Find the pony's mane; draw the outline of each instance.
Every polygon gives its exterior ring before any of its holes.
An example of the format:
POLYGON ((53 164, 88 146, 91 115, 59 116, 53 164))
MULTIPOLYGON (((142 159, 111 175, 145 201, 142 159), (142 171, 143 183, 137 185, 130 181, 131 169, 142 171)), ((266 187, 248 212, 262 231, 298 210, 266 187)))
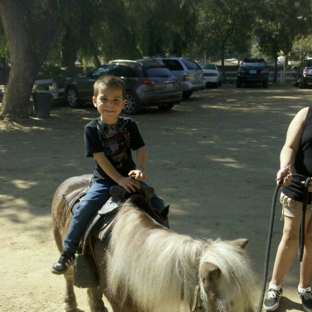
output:
POLYGON ((172 312, 180 309, 177 305, 181 300, 190 301, 189 294, 193 294, 194 287, 198 281, 197 272, 197 268, 203 247, 204 242, 199 240, 195 240, 188 236, 178 234, 157 224, 143 212, 136 208, 131 204, 125 204, 119 213, 113 230, 108 254, 111 255, 104 261, 108 261, 108 283, 111 293, 121 295, 124 299, 130 293, 135 302, 140 305, 138 308, 143 311, 159 311, 164 312, 170 307, 172 312), (162 301, 156 301, 156 298, 162 298, 162 301), (149 279, 145 279, 148 275, 149 279))
MULTIPOLYGON (((176 233, 158 224, 148 216, 130 203, 126 203, 119 212, 112 233, 106 257, 109 290, 112 295, 125 300, 129 296, 137 307, 137 311, 151 312, 180 311, 182 305, 188 311, 193 302, 195 286, 199 283, 198 268, 204 262, 210 262, 218 266, 222 273, 218 282, 219 290, 219 311, 243 312, 252 306, 251 289, 254 278, 245 251, 239 247, 220 240, 210 240, 206 241, 194 239, 189 236, 176 233)), ((209 304, 206 294, 200 282, 200 296, 207 311, 209 304)))

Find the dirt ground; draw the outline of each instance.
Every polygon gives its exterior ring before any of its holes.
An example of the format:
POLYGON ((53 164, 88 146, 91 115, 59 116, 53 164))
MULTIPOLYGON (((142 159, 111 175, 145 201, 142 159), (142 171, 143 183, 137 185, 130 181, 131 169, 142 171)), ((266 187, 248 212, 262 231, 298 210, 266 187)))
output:
MULTIPOLYGON (((148 148, 148 166, 149 182, 170 207, 171 228, 179 233, 201 238, 216 237, 231 239, 242 237, 250 238, 247 249, 251 258, 259 287, 259 299, 262 282, 272 200, 275 184, 274 178, 279 164, 279 153, 284 141, 287 127, 294 114, 301 108, 312 104, 311 89, 301 90, 289 85, 270 85, 268 89, 256 88, 237 89, 232 86, 224 86, 218 89, 208 89, 196 93, 169 112, 161 112, 156 109, 147 109, 133 119, 137 121, 148 148)), ((98 114, 91 105, 75 111, 60 103, 52 106, 50 118, 44 119, 35 118, 12 125, 0 122, 0 311, 50 312, 63 311, 63 296, 65 285, 63 277, 50 274, 50 268, 59 255, 52 236, 50 210, 51 199, 57 186, 68 177, 92 172, 94 164, 92 159, 84 157, 83 136, 83 126, 98 114)), ((298 263, 296 259, 284 282, 284 294, 279 311, 303 311, 295 292, 298 281, 298 263)), ((269 269, 270 276, 277 245, 281 236, 280 205, 277 203, 269 269)), ((89 311, 85 289, 77 289, 76 294, 80 311, 89 311)))

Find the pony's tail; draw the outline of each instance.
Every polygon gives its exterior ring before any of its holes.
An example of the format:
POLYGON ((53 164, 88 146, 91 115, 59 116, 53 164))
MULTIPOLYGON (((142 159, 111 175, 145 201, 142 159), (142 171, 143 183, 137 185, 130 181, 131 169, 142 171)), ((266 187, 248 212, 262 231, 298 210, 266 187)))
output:
POLYGON ((201 258, 199 269, 200 290, 200 295, 205 309, 211 311, 218 310, 219 311, 242 312, 249 312, 254 310, 255 288, 254 275, 252 271, 250 261, 243 247, 247 244, 247 240, 239 240, 231 242, 227 242, 219 240, 213 241, 209 239, 207 251, 201 258))

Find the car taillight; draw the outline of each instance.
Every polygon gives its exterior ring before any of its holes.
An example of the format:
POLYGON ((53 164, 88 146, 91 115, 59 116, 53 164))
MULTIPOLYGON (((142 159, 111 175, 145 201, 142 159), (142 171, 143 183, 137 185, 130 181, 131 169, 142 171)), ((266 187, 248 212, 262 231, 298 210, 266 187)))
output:
POLYGON ((155 82, 150 80, 143 79, 139 81, 141 82, 139 83, 146 85, 150 85, 155 84, 155 82))
POLYGON ((189 75, 185 74, 184 73, 183 80, 184 81, 189 81, 190 79, 189 75))

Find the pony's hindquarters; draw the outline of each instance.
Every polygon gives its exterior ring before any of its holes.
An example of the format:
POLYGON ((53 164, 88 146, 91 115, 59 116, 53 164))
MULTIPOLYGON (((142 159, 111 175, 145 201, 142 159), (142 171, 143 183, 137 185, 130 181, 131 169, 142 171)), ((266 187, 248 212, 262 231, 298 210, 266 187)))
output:
POLYGON ((250 261, 245 251, 242 247, 246 245, 247 241, 239 241, 243 244, 238 245, 237 241, 234 243, 218 240, 214 241, 210 240, 207 243, 207 248, 201 259, 199 267, 200 291, 201 300, 205 309, 211 311, 234 312, 248 312, 253 311, 255 291, 254 275, 252 271, 250 261))

